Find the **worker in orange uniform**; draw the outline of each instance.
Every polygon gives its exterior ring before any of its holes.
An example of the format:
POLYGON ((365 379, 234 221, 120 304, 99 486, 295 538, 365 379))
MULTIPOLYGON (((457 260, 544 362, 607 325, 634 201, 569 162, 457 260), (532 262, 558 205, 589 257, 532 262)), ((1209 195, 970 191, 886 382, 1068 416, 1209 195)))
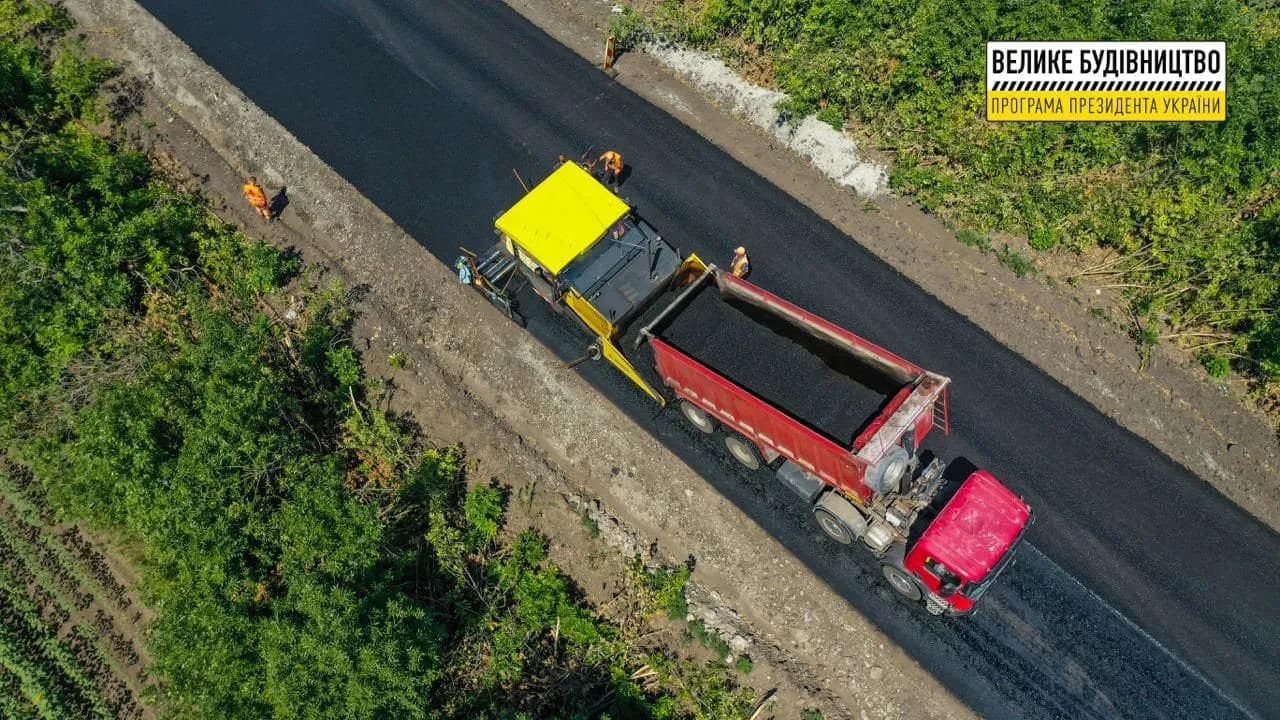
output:
POLYGON ((740 246, 735 249, 734 256, 730 264, 731 273, 736 277, 740 278, 744 278, 750 273, 750 263, 745 248, 740 246))
POLYGON ((604 163, 604 183, 612 189, 616 189, 620 182, 620 176, 624 167, 623 158, 618 152, 612 150, 608 150, 600 157, 598 161, 604 163))
POLYGON ((255 177, 251 176, 248 181, 243 187, 244 194, 250 203, 264 219, 270 222, 272 219, 272 214, 270 208, 270 203, 264 190, 255 177))

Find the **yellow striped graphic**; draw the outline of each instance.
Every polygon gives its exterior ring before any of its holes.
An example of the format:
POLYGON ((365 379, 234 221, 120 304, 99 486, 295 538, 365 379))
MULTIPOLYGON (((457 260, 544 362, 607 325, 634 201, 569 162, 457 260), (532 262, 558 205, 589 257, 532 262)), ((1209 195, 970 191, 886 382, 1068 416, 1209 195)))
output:
POLYGON ((1223 121, 1226 116, 1226 91, 1219 90, 1170 92, 1060 91, 1047 92, 991 91, 987 93, 987 120, 994 122, 1025 121, 1223 121))

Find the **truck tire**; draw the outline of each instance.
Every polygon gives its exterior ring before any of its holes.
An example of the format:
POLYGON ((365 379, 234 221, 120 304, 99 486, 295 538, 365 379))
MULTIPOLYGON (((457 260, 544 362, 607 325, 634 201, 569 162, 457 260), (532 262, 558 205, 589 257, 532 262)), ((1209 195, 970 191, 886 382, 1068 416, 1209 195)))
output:
POLYGON ((726 436, 724 442, 731 455, 743 465, 749 469, 754 470, 759 469, 761 462, 759 455, 752 443, 741 436, 735 434, 726 436))
POLYGON ((815 505, 813 511, 814 518, 827 536, 842 544, 850 544, 867 530, 867 521, 860 511, 835 491, 824 493, 815 505))
POLYGON ((922 593, 920 587, 911 575, 904 569, 892 564, 882 564, 882 573, 890 586, 901 595, 912 601, 921 601, 922 593))
POLYGON ((713 432, 715 428, 715 422, 710 415, 701 408, 687 401, 681 401, 680 406, 681 411, 685 418, 696 428, 704 434, 709 434, 713 432))
POLYGON ((821 507, 814 507, 813 512, 815 520, 826 535, 837 542, 847 545, 852 543, 853 539, 851 531, 828 509, 821 507))

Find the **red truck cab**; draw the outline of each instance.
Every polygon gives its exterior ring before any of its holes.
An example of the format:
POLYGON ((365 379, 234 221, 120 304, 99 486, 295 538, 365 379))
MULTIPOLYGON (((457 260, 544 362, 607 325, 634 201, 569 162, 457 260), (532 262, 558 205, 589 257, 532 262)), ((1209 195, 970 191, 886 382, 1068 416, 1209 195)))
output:
POLYGON ((974 604, 1013 558, 1012 549, 1017 546, 1030 525, 1032 515, 1029 505, 986 471, 978 470, 970 475, 906 554, 902 565, 916 577, 929 593, 946 602, 949 614, 970 613, 974 604))

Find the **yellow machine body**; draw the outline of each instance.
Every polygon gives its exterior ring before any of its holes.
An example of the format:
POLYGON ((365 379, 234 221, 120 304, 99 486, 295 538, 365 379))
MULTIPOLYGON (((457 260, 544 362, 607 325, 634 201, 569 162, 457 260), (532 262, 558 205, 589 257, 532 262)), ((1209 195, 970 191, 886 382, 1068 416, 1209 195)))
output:
POLYGON ((609 229, 631 211, 630 207, 576 163, 565 162, 495 221, 497 230, 516 243, 546 272, 553 276, 557 275, 571 262, 595 245, 609 229))
MULTIPOLYGON (((573 313, 594 336, 601 355, 658 403, 665 405, 665 399, 643 379, 615 343, 624 329, 569 283, 560 282, 562 272, 602 242, 609 242, 612 231, 631 219, 632 208, 575 162, 565 162, 494 221, 506 251, 518 260, 522 270, 534 283, 536 291, 549 302, 561 304, 573 313)), ((680 260, 678 268, 653 282, 653 286, 697 277, 707 267, 695 254, 680 260)), ((620 319, 625 322, 639 314, 644 307, 632 306, 620 319)))

